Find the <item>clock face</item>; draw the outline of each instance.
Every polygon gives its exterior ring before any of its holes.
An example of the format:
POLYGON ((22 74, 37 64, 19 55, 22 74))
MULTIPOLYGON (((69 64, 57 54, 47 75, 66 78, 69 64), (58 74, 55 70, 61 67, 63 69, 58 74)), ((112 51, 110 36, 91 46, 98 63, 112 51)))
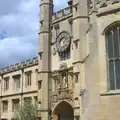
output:
POLYGON ((62 32, 58 35, 56 43, 57 51, 59 52, 63 52, 64 51, 69 47, 70 43, 70 37, 68 33, 64 31, 62 32))

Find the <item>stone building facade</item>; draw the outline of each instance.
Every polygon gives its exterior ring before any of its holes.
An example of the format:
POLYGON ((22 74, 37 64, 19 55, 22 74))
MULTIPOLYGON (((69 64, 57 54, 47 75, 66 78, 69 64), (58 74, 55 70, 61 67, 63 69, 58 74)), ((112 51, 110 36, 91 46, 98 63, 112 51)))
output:
POLYGON ((120 0, 68 0, 68 7, 54 13, 53 10, 53 0, 40 0, 40 21, 39 44, 38 57, 28 61, 20 63, 14 65, 0 70, 1 84, 0 94, 1 110, 0 115, 2 119, 6 119, 11 120, 14 109, 18 107, 14 107, 19 101, 21 105, 24 98, 29 97, 33 100, 33 102, 37 101, 38 107, 38 118, 41 118, 43 120, 74 120, 119 120, 120 116, 120 73, 120 42, 120 0), (15 87, 12 90, 12 84, 15 87), (9 109, 6 110, 7 106, 9 109), (17 87, 18 89, 14 89, 17 87))
POLYGON ((38 75, 38 58, 36 57, 31 60, 29 60, 9 66, 6 67, 1 69, 0 72, 0 119, 3 120, 13 120, 14 112, 20 108, 22 104, 25 99, 31 99, 33 103, 37 103, 38 95, 38 91, 37 93, 38 87, 38 83, 37 79, 38 75))

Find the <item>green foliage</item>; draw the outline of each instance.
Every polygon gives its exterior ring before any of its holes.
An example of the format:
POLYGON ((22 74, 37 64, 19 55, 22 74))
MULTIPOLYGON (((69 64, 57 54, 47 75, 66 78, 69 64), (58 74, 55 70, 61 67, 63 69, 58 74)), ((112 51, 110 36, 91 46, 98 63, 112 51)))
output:
POLYGON ((20 107, 20 111, 19 109, 18 111, 14 113, 14 119, 17 120, 35 120, 35 119, 37 115, 37 106, 32 104, 30 100, 26 100, 28 101, 25 101, 21 108, 20 107))

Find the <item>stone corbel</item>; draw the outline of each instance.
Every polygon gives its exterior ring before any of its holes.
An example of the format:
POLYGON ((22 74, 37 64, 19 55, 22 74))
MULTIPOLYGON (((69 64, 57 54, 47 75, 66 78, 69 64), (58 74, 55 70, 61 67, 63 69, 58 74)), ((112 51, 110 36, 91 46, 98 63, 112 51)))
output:
POLYGON ((67 68, 67 64, 65 63, 61 64, 60 65, 60 70, 68 69, 67 68))

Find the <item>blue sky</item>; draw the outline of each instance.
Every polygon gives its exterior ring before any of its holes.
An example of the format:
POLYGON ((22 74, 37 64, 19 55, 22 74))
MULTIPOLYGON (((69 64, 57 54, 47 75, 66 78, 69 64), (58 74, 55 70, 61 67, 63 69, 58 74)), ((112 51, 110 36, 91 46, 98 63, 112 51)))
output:
MULTIPOLYGON (((39 1, 41 0, 0 0, 0 42, 0 67, 2 67, 19 62, 23 61, 32 57, 37 56, 38 50, 38 39, 39 21, 39 1)), ((59 10, 67 6, 67 0, 54 0, 54 7, 55 11, 59 10)))

